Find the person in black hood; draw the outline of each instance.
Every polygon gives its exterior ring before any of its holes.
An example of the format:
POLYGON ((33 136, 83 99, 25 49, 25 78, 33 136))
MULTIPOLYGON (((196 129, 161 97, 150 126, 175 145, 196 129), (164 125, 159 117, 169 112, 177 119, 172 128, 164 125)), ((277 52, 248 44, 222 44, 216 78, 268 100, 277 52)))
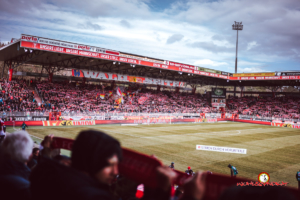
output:
POLYGON ((91 176, 96 178, 100 183, 105 184, 110 184, 113 179, 115 178, 118 173, 118 163, 122 158, 121 147, 119 142, 110 136, 98 131, 89 130, 81 132, 75 141, 72 150, 72 154, 71 159, 73 168, 78 170, 87 173, 91 176))
MULTIPOLYGON (((118 173, 118 163, 122 158, 120 142, 102 132, 93 130, 81 131, 73 143, 71 159, 71 167, 63 165, 47 157, 41 157, 40 161, 32 172, 30 179, 32 196, 33 200, 41 200, 39 199, 48 200, 82 199, 89 200, 94 199, 109 200, 113 200, 113 196, 110 192, 109 186, 115 178, 118 173)), ((151 198, 147 199, 169 199, 171 182, 175 177, 173 170, 169 171, 162 167, 159 171, 162 178, 166 184, 165 190, 156 194, 151 194, 151 198)), ((46 152, 50 145, 51 141, 49 138, 44 141, 44 148, 42 151, 46 152)))

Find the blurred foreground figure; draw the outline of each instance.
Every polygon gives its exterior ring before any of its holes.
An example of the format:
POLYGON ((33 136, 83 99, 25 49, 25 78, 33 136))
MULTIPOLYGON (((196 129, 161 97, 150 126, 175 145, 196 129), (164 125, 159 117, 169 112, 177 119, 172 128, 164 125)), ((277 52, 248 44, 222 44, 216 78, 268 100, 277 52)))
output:
POLYGON ((30 169, 26 166, 26 162, 27 162, 31 154, 33 146, 33 142, 27 132, 23 131, 18 131, 8 135, 0 146, 0 199, 20 199, 25 200, 30 199, 29 181, 30 169))
MULTIPOLYGON (((44 142, 44 147, 40 161, 33 171, 30 179, 32 196, 34 200, 44 199, 42 200, 79 199, 83 199, 87 200, 91 199, 104 200, 114 200, 113 196, 110 192, 110 187, 109 187, 118 174, 118 164, 122 158, 120 142, 100 131, 89 130, 80 132, 72 147, 71 168, 47 157, 43 152, 49 152, 49 148, 51 144, 51 139, 49 136, 44 142)), ((167 167, 158 167, 157 172, 159 180, 160 186, 159 188, 148 193, 145 188, 145 194, 144 199, 154 199, 158 200, 163 199, 169 199, 170 195, 171 182, 176 176, 175 172, 171 169, 167 167)))
POLYGON ((300 190, 300 169, 296 174, 296 179, 298 182, 298 190, 300 190))

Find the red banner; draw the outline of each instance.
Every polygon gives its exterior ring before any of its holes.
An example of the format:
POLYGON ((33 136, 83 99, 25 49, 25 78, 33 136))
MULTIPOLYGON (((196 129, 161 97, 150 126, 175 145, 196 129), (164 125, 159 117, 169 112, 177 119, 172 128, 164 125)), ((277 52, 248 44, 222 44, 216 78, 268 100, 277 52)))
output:
POLYGON ((195 66, 168 61, 164 64, 131 58, 121 57, 119 53, 114 51, 106 50, 102 48, 92 47, 84 45, 75 45, 74 43, 60 42, 52 40, 40 38, 32 36, 26 36, 22 35, 21 47, 33 49, 38 49, 42 50, 75 55, 84 56, 103 59, 108 60, 121 62, 158 68, 171 70, 193 74, 195 74, 212 77, 231 80, 295 80, 300 79, 300 76, 265 76, 237 77, 233 77, 220 74, 213 73, 201 71, 198 71, 195 66))
POLYGON ((9 69, 9 81, 12 81, 13 71, 13 69, 9 69))

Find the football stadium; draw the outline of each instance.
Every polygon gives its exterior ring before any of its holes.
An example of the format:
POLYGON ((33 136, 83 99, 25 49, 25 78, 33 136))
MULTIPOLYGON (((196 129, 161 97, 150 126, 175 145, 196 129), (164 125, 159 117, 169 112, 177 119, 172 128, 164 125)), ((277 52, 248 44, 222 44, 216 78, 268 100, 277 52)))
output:
MULTIPOLYGON (((300 199, 300 93, 300 71, 288 69, 261 72, 257 71, 238 73, 237 67, 238 35, 236 45, 235 72, 205 67, 183 62, 116 50, 112 45, 110 49, 96 45, 82 44, 80 38, 51 38, 23 33, 6 44, 0 44, 0 60, 2 64, 0 84, 0 185, 7 198, 30 199, 122 199, 177 199, 187 200, 248 199, 300 199)), ((243 22, 235 22, 231 28, 238 33, 243 29, 243 22)))

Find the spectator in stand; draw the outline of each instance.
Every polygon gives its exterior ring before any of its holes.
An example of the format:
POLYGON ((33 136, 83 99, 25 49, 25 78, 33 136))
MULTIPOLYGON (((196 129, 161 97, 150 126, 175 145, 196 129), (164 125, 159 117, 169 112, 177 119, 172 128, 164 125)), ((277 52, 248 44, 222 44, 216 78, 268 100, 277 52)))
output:
POLYGON ((1 190, 0 195, 1 199, 20 199, 25 200, 30 199, 29 180, 30 170, 25 164, 28 160, 31 154, 33 146, 33 142, 28 133, 24 131, 18 131, 8 135, 0 146, 0 186, 1 190))
POLYGON ((31 170, 37 165, 38 161, 39 152, 39 148, 33 148, 32 152, 32 156, 30 160, 28 161, 27 165, 31 170))

